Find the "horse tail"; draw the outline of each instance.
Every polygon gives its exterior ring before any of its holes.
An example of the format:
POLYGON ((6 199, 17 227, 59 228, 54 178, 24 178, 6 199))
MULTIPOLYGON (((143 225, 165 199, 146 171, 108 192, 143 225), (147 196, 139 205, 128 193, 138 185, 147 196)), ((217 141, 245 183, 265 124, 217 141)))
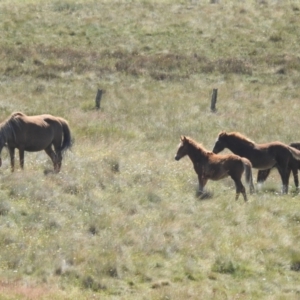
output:
POLYGON ((288 147, 287 145, 288 149, 292 155, 296 160, 300 160, 300 151, 297 149, 293 147, 289 146, 288 147))
POLYGON ((67 121, 62 118, 59 118, 59 120, 62 126, 63 132, 63 139, 62 144, 60 149, 63 153, 64 152, 70 148, 71 148, 72 144, 72 141, 71 132, 67 121))
POLYGON ((289 144, 289 146, 297 149, 300 150, 300 143, 298 142, 293 142, 289 144))
POLYGON ((253 177, 252 172, 252 165, 250 161, 247 158, 241 157, 241 159, 243 163, 245 174, 246 183, 249 185, 250 189, 250 190, 251 195, 254 191, 253 177))

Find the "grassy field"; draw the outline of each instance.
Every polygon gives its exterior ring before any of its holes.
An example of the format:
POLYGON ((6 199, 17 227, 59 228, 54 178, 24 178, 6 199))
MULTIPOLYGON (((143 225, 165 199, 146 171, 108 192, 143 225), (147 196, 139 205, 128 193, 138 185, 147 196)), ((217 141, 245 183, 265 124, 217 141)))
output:
MULTIPOLYGON (((3 149, 0 173, 0 299, 158 299, 299 299, 300 243, 300 201, 291 177, 289 195, 280 195, 281 182, 275 170, 262 188, 249 197, 249 203, 234 201, 235 189, 231 179, 208 183, 206 187, 212 196, 204 201, 197 197, 197 177, 188 157, 178 162, 173 159, 182 134, 190 136, 211 150, 220 130, 239 131, 258 143, 278 140, 288 143, 300 140, 299 96, 300 92, 299 20, 300 1, 246 1, 230 0, 226 1, 174 0, 115 1, 73 0, 48 1, 36 0, 1 0, 0 8, 0 121, 15 111, 21 111, 29 115, 47 113, 64 117, 69 122, 74 140, 73 150, 65 154, 61 173, 46 173, 52 166, 45 152, 25 153, 25 170, 21 171, 18 164, 15 172, 11 174, 8 152, 3 149), (210 112, 210 101, 213 88, 218 88, 217 113, 210 112), (104 89, 100 110, 94 110, 97 88, 104 89)), ((255 178, 258 170, 252 170, 255 178)))

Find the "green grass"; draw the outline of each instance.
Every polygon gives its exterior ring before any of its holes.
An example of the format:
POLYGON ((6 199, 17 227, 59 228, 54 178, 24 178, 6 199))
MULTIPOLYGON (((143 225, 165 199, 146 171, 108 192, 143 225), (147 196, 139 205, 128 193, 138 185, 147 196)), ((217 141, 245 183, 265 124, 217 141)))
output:
POLYGON ((0 173, 0 299, 299 299, 299 271, 300 267, 299 240, 300 202, 291 178, 289 195, 280 195, 280 176, 274 170, 262 189, 250 197, 246 205, 241 198, 236 202, 233 182, 229 179, 207 183, 208 198, 201 200, 197 195, 197 177, 188 158, 175 162, 174 157, 181 134, 189 135, 211 150, 220 130, 239 131, 258 143, 279 140, 286 143, 298 141, 300 80, 299 46, 299 22, 300 6, 298 1, 220 1, 218 5, 207 1, 153 0, 137 1, 87 1, 5 0, 0 2, 0 121, 14 111, 22 111, 28 115, 47 113, 67 118, 75 141, 72 151, 66 153, 60 174, 47 173, 52 167, 45 152, 25 153, 25 170, 21 172, 18 163, 15 173, 11 174, 8 153, 3 149, 0 173), (218 88, 217 113, 210 112, 210 99, 213 88, 218 88), (98 88, 104 89, 100 110, 95 110, 95 99, 98 88))

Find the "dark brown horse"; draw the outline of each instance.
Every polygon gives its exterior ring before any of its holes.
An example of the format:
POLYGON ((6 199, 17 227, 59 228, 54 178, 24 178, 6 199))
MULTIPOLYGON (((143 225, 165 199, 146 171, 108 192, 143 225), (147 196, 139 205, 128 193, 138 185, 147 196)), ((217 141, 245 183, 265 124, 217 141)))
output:
POLYGON ((177 153, 175 156, 175 160, 179 160, 186 155, 188 155, 194 166, 194 171, 198 174, 199 188, 201 194, 208 180, 208 179, 216 181, 229 176, 233 179, 236 187, 236 201, 240 194, 241 192, 246 202, 247 200, 246 191, 241 181, 242 174, 245 170, 246 180, 250 187, 250 194, 254 191, 251 166, 251 162, 247 159, 233 154, 223 155, 218 155, 204 149, 202 145, 196 142, 189 137, 181 136, 181 142, 178 148, 177 153))
POLYGON ((288 165, 293 159, 300 160, 300 151, 283 143, 279 142, 273 142, 261 144, 257 144, 241 134, 237 132, 225 133, 227 132, 222 131, 218 136, 217 140, 213 149, 213 153, 219 153, 225 148, 227 148, 237 155, 245 157, 251 161, 253 168, 256 168, 260 170, 264 170, 276 167, 278 170, 282 180, 282 193, 288 193, 288 184, 289 178, 288 165))
MULTIPOLYGON (((0 124, 0 155, 4 146, 7 146, 9 151, 11 162, 11 170, 14 171, 14 162, 15 148, 19 149, 20 166, 23 170, 24 166, 24 151, 34 152, 44 150, 50 157, 53 163, 55 172, 59 172, 61 167, 62 157, 64 151, 71 147, 71 133, 67 121, 62 118, 46 114, 44 115, 28 116, 20 112, 17 112, 12 114, 9 118, 0 124)), ((2 163, 0 156, 0 167, 2 163)))
MULTIPOLYGON (((297 190, 299 190, 299 184, 298 173, 298 169, 300 169, 300 161, 295 159, 294 156, 288 163, 288 176, 289 178, 291 171, 292 173, 294 178, 294 182, 297 190)), ((257 181, 258 183, 262 183, 266 180, 269 175, 272 168, 264 170, 259 170, 257 176, 257 181)), ((300 143, 298 142, 293 142, 295 143, 290 143, 289 146, 293 147, 299 150, 300 150, 300 143)))

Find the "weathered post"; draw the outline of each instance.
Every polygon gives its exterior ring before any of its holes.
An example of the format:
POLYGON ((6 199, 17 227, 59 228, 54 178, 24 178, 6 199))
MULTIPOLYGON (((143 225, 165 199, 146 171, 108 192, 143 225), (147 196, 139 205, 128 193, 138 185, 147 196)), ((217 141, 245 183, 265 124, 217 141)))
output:
POLYGON ((216 111, 216 109, 217 95, 218 89, 213 89, 211 100, 211 111, 214 112, 216 111))
POLYGON ((103 91, 102 89, 98 89, 95 101, 96 105, 96 109, 100 109, 100 102, 102 97, 103 91))

